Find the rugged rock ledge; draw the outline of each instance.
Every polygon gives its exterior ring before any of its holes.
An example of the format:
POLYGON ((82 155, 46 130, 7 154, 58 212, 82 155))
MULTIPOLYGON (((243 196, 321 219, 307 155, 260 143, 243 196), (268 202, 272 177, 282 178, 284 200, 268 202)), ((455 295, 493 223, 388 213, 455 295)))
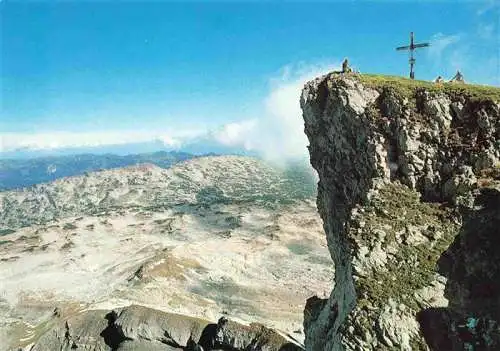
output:
POLYGON ((307 83, 300 99, 309 143, 310 159, 319 176, 317 205, 323 221, 330 252, 335 264, 336 283, 329 299, 310 298, 307 302, 304 319, 306 350, 500 350, 500 146, 500 89, 456 84, 437 85, 398 78, 338 74, 332 73, 307 83))
POLYGON ((61 315, 56 310, 53 317, 38 327, 42 335, 35 344, 28 345, 19 350, 42 351, 65 350, 79 349, 86 350, 154 351, 159 350, 176 350, 199 351, 216 349, 231 350, 298 351, 302 349, 290 339, 262 325, 254 323, 247 326, 231 321, 226 322, 223 329, 219 329, 217 324, 197 318, 164 312, 136 305, 111 311, 101 310, 87 310, 68 316, 61 315))

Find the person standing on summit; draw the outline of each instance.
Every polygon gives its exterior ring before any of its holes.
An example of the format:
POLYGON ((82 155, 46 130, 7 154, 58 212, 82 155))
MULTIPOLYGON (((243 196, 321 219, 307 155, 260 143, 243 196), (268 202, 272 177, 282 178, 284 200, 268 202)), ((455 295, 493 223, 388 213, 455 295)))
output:
POLYGON ((346 58, 345 58, 342 64, 342 73, 348 73, 352 72, 352 70, 349 65, 348 59, 346 58))

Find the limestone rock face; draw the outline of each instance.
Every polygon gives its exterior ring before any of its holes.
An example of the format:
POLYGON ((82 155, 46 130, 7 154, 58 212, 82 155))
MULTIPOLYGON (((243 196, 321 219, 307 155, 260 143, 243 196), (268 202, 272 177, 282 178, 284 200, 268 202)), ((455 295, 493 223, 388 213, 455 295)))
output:
MULTIPOLYGON (((56 319, 47 322, 53 324, 53 328, 46 332, 30 350, 35 351, 69 350, 80 348, 86 350, 110 350, 107 344, 108 337, 101 337, 101 333, 107 329, 108 322, 105 318, 107 311, 101 310, 94 310, 79 314, 73 318, 63 321, 56 319)), ((109 339, 113 339, 111 335, 109 339)))
POLYGON ((117 351, 169 351, 176 350, 176 348, 160 343, 145 341, 127 341, 129 340, 123 342, 118 346, 117 351))
MULTIPOLYGON (((91 310, 80 312, 73 316, 64 318, 55 315, 52 319, 46 321, 44 326, 46 330, 36 343, 25 348, 26 351, 46 351, 79 349, 97 351, 125 350, 130 351, 182 350, 193 351, 200 350, 202 334, 209 344, 211 340, 216 340, 216 331, 213 324, 208 321, 188 316, 164 312, 138 305, 132 305, 124 308, 111 311, 99 310, 91 310)), ((207 347, 203 350, 219 349, 242 350, 284 351, 298 351, 303 349, 297 343, 275 331, 258 324, 243 325, 230 320, 222 333, 222 339, 207 347)))
POLYGON ((328 74, 305 84, 301 98, 305 130, 310 142, 310 159, 319 176, 317 206, 323 221, 329 249, 335 264, 335 287, 328 299, 310 298, 306 304, 304 317, 305 345, 308 350, 426 350, 500 349, 500 229, 500 89, 449 85, 441 87, 395 78, 378 78, 349 74, 328 74))
POLYGON ((198 340, 204 327, 208 324, 208 322, 197 318, 168 313, 136 305, 132 305, 121 312, 116 320, 115 325, 123 334, 125 338, 134 340, 139 339, 162 341, 175 346, 183 346, 187 345, 189 339, 198 340))

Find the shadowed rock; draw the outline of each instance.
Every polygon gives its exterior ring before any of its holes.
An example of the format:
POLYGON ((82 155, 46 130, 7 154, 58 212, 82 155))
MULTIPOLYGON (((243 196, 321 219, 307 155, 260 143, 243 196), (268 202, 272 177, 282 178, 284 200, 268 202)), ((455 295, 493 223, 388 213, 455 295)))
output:
POLYGON ((500 249, 500 192, 494 189, 484 189, 476 200, 476 204, 479 208, 465 215, 465 220, 461 230, 450 247, 442 255, 439 262, 439 271, 448 278, 445 293, 449 301, 449 308, 430 308, 419 312, 419 319, 427 344, 434 350, 460 350, 465 349, 488 350, 496 350, 500 348, 500 308, 500 249))
MULTIPOLYGON (((277 332, 262 325, 257 323, 253 323, 248 326, 242 325, 232 321, 228 321, 223 328, 216 324, 209 324, 205 329, 200 339, 199 344, 206 350, 214 349, 235 350, 263 350, 276 351, 280 350, 284 347, 289 350, 292 350, 291 342, 277 332)), ((302 350, 299 346, 295 345, 295 350, 302 350)))
POLYGON ((57 324, 53 329, 41 336, 31 351, 73 350, 76 348, 86 350, 110 350, 111 348, 107 345, 105 340, 101 335, 102 331, 108 328, 108 321, 105 317, 109 311, 97 310, 84 312, 57 324))
POLYGON ((233 350, 267 350, 271 351, 286 350, 300 350, 301 348, 275 331, 258 324, 253 324, 246 326, 227 320, 223 329, 218 328, 218 324, 211 324, 207 321, 193 317, 164 312, 137 305, 133 305, 128 307, 109 312, 100 310, 94 311, 85 311, 58 324, 42 336, 31 350, 45 351, 82 349, 87 350, 114 350, 129 351, 142 350, 146 351, 183 349, 187 351, 207 351, 216 349, 233 350), (209 344, 210 339, 215 342, 209 344), (199 344, 194 341, 199 340, 199 344))
POLYGON ((128 340, 124 335, 120 327, 115 324, 118 317, 118 314, 113 310, 105 315, 105 319, 108 321, 108 325, 100 334, 106 344, 113 350, 117 348, 123 341, 128 340))

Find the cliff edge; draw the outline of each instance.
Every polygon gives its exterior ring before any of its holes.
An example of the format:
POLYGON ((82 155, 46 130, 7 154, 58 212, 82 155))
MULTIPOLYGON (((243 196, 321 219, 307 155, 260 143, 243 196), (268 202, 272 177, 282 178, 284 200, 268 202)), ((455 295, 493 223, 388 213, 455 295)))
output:
POLYGON ((435 84, 392 77, 330 73, 307 83, 302 91, 301 102, 311 161, 319 176, 317 204, 322 218, 330 252, 335 264, 335 286, 328 300, 312 297, 307 301, 304 318, 306 350, 500 350, 500 89, 459 84, 435 84))

